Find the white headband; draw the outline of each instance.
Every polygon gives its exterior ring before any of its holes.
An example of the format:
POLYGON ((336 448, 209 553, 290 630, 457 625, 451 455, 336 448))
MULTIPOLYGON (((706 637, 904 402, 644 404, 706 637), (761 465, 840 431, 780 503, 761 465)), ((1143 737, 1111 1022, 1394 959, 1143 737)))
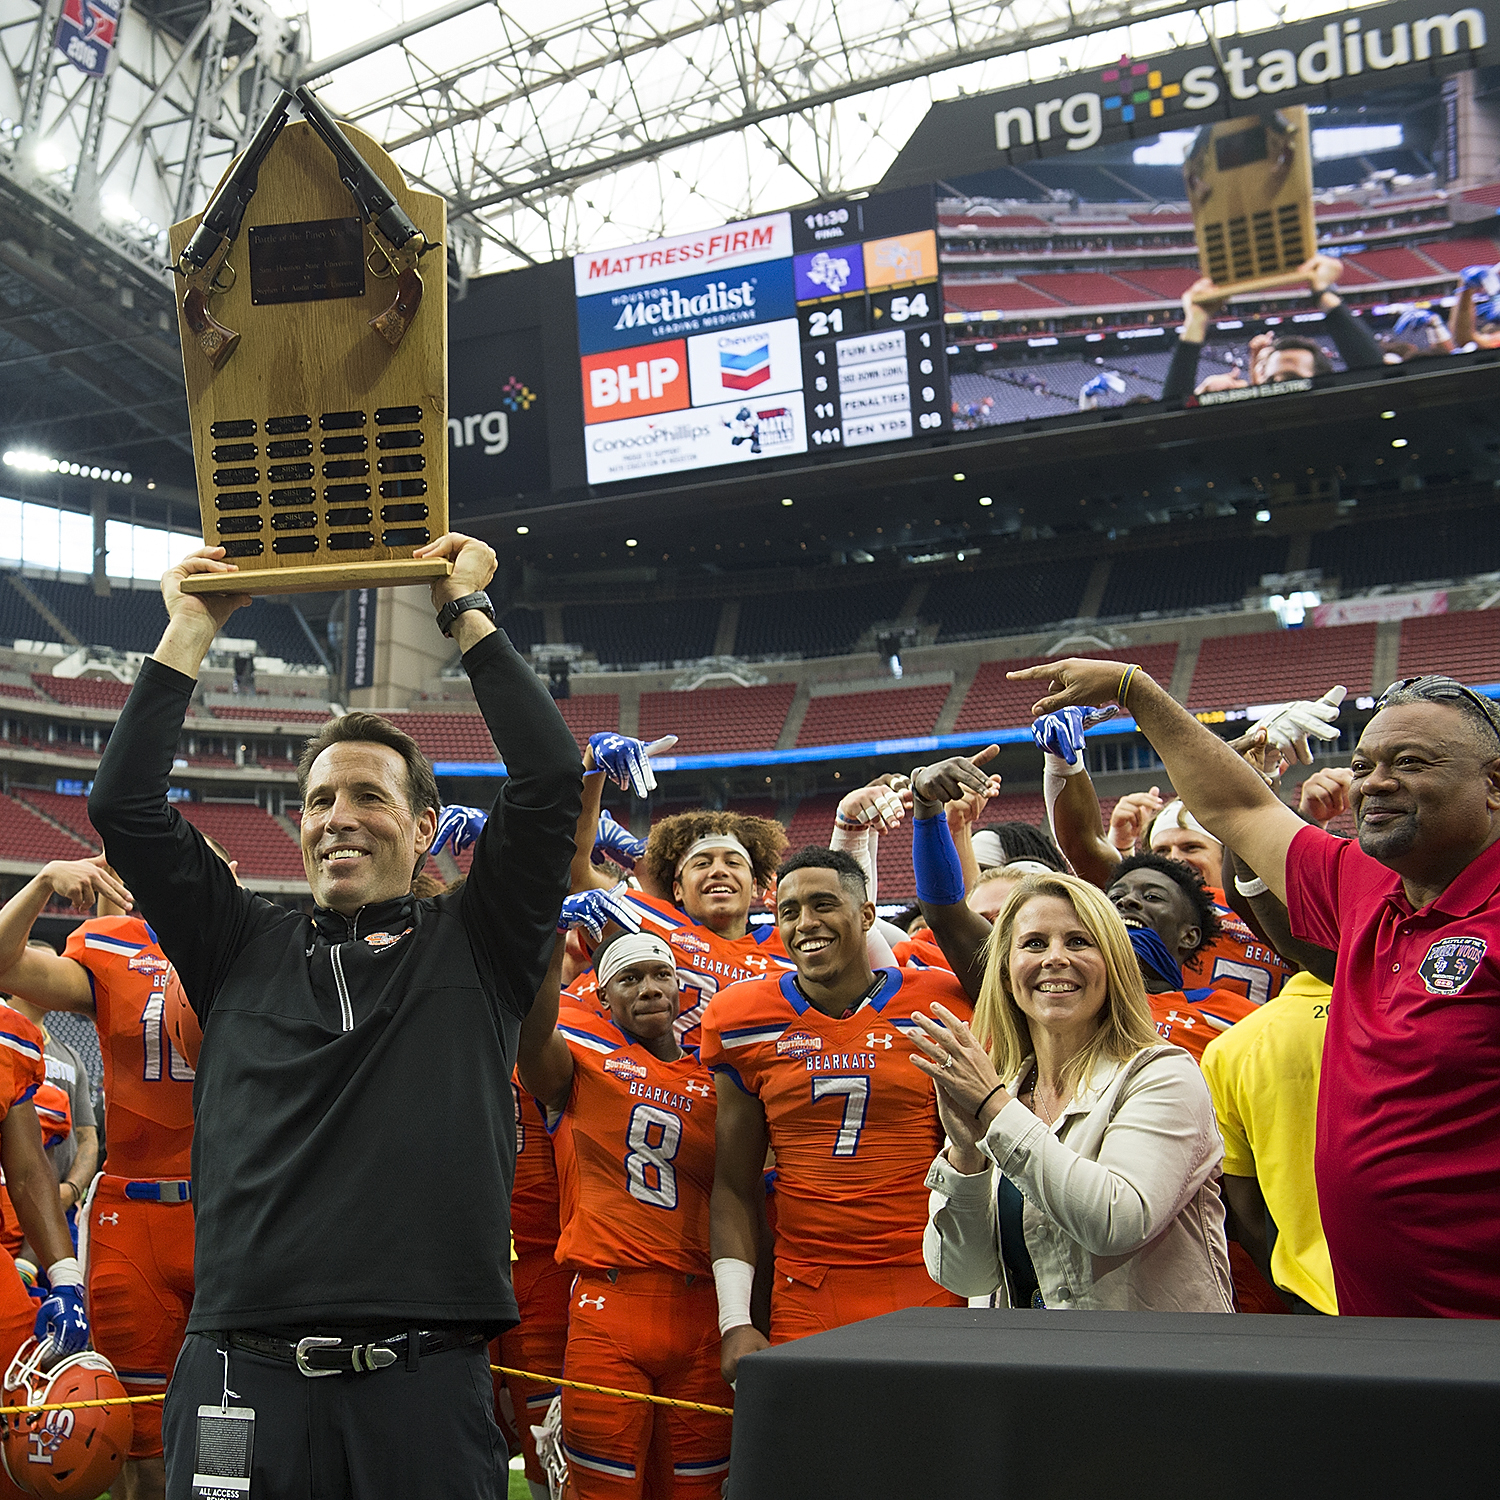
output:
POLYGON ((741 841, 731 834, 711 833, 700 838, 689 846, 677 862, 676 873, 680 874, 686 863, 698 853, 713 850, 729 850, 736 851, 743 855, 747 864, 753 869, 753 860, 748 850, 741 841))
POLYGON ((1019 859, 1007 863, 1002 867, 1006 873, 1020 873, 1026 875, 1054 875, 1059 873, 1046 865, 1036 860, 1019 859))
POLYGON ((623 969, 633 964, 645 961, 660 961, 675 969, 675 963, 670 949, 659 937, 645 933, 623 935, 608 946, 596 968, 597 982, 600 992, 623 969))
POLYGON ((999 835, 992 830, 986 829, 972 834, 972 848, 977 863, 981 869, 1005 865, 1007 861, 1006 853, 999 835))
POLYGON ((1164 807, 1151 826, 1148 838, 1148 847, 1158 830, 1180 829, 1195 832, 1209 838, 1214 838, 1185 807, 1181 799, 1174 799, 1164 807))

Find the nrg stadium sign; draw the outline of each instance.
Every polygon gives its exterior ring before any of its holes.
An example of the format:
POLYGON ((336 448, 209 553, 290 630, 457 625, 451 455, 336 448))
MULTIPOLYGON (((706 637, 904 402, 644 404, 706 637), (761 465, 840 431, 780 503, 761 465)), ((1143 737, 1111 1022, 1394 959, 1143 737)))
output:
POLYGON ((1383 80, 1406 83, 1488 64, 1495 59, 1488 37, 1500 20, 1484 3, 1441 10, 1429 3, 1402 3, 1331 15, 1304 22, 1142 60, 1125 58, 1110 66, 1056 78, 1045 83, 934 104, 897 158, 880 186, 930 181, 1064 152, 1081 152, 1103 142, 1149 136, 1289 104, 1319 102, 1353 90, 1378 87, 1383 80))

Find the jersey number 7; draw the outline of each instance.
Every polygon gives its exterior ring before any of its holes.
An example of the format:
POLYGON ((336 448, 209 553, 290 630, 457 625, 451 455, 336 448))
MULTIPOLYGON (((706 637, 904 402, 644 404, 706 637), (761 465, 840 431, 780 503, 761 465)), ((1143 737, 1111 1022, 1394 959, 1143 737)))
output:
POLYGON ((868 1075, 849 1076, 819 1076, 812 1079, 812 1098, 815 1103, 831 1096, 844 1095, 844 1105, 842 1118, 831 1154, 835 1157, 851 1157, 856 1154, 867 1111, 871 1081, 868 1075))

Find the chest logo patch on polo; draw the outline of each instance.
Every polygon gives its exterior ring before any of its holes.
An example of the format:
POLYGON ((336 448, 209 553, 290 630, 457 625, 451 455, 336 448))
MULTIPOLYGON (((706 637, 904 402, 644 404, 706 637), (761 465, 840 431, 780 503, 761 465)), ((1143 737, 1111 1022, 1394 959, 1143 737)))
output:
POLYGON ((603 1072, 624 1080, 635 1080, 644 1079, 647 1075, 647 1068, 627 1056, 609 1057, 603 1064, 603 1072))
POLYGON ((1442 938, 1431 947, 1418 968, 1427 991, 1432 994, 1451 995, 1461 992, 1477 972, 1487 952, 1487 942, 1482 938, 1470 936, 1456 936, 1442 938))

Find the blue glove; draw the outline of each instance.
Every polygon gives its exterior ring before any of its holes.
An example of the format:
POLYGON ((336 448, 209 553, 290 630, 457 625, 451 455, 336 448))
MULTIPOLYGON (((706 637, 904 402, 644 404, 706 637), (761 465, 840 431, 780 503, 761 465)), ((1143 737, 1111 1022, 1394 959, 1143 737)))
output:
POLYGON ((435 856, 446 844, 451 844, 452 853, 456 856, 471 846, 477 839, 487 821, 487 814, 484 810, 455 804, 444 807, 439 815, 435 837, 429 852, 435 856))
POLYGON ((1397 337, 1422 329, 1430 328, 1442 321, 1439 315, 1430 309, 1412 306, 1403 311, 1392 329, 1392 336, 1397 337))
POLYGON ((34 1332, 38 1342, 49 1337, 55 1349, 62 1355, 76 1354, 86 1348, 89 1342, 90 1330, 84 1307, 82 1287, 62 1285, 53 1288, 37 1313, 34 1332))
POLYGON ((607 926, 613 923, 630 932, 639 932, 641 928, 640 918, 623 895, 624 888, 622 884, 611 889, 594 888, 566 897, 563 901, 556 928, 560 933, 580 927, 596 942, 600 941, 607 926))
POLYGON ((677 736, 666 736, 648 745, 639 740, 611 732, 601 732, 591 735, 588 742, 598 768, 602 770, 622 789, 633 790, 637 796, 644 797, 657 786, 649 756, 671 748, 677 741, 677 736))
POLYGON ((632 870, 646 848, 645 842, 635 837, 606 811, 602 810, 591 856, 592 864, 601 865, 608 860, 625 869, 632 870))
POLYGON ((1115 372, 1107 370, 1094 375, 1081 389, 1080 395, 1086 396, 1101 397, 1108 393, 1122 393, 1126 387, 1124 379, 1115 372))
POLYGON ((1085 709, 1074 706, 1044 715, 1035 720, 1030 729, 1035 743, 1046 752, 1057 756, 1071 766, 1079 763, 1084 749, 1085 709))
POLYGON ((1500 272, 1495 265, 1478 264, 1465 267, 1459 274, 1459 285, 1489 296, 1500 294, 1500 272))

